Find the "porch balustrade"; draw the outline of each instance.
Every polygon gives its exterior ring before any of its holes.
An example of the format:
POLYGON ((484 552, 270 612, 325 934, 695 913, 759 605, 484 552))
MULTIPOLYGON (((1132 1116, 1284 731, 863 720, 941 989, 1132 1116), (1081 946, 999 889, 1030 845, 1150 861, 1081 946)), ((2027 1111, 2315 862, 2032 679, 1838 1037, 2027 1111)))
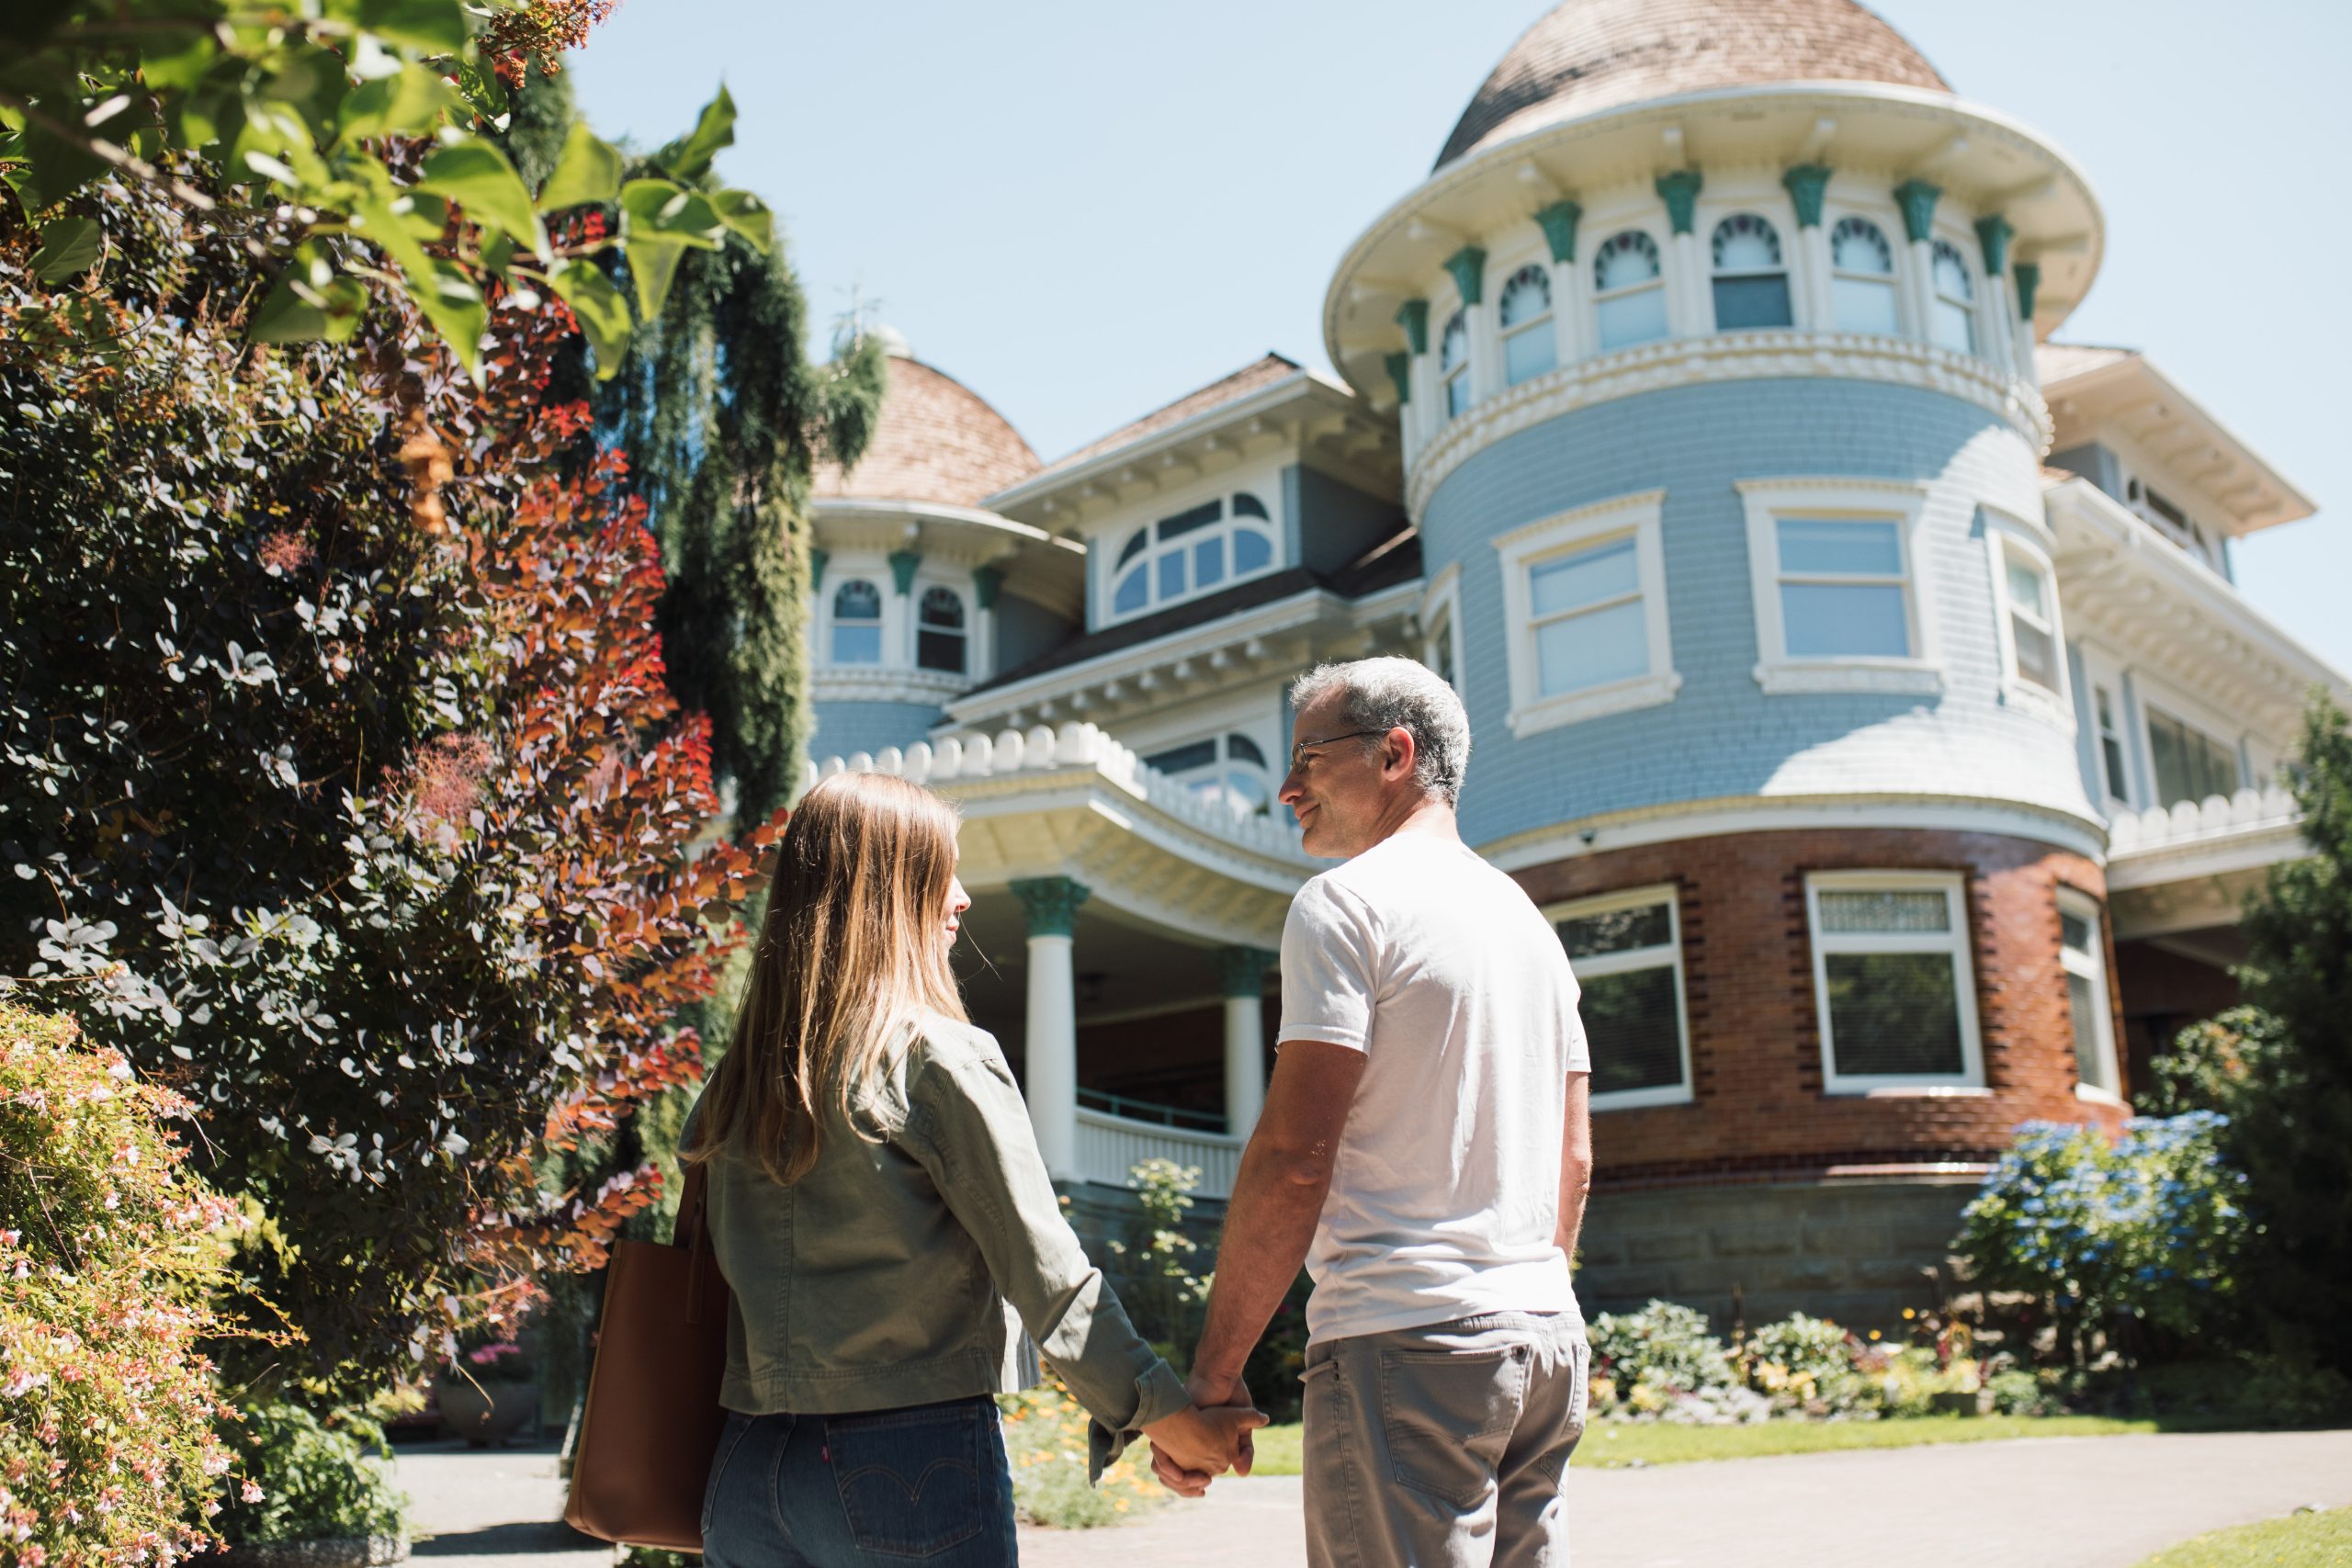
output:
POLYGON ((1156 1124, 1080 1105, 1075 1111, 1076 1178, 1113 1188, 1125 1188, 1132 1167, 1148 1159, 1163 1159, 1201 1170, 1195 1195, 1222 1201, 1231 1195, 1244 1141, 1229 1134, 1156 1124))

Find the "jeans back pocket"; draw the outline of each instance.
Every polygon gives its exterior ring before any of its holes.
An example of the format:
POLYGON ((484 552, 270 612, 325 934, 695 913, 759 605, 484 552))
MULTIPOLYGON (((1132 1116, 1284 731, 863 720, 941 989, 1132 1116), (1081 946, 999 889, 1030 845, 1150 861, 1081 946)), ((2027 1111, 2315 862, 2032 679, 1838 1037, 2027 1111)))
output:
POLYGON ((1525 1403, 1529 1351, 1523 1344, 1476 1349, 1379 1350, 1377 1367, 1380 1417, 1394 1482, 1462 1509, 1476 1506, 1490 1489, 1525 1403))
POLYGON ((826 1416, 826 1453, 852 1537, 860 1550, 907 1558, 929 1558, 974 1537, 987 1526, 983 1481, 984 1416, 993 1417, 993 1406, 979 1401, 960 1402, 878 1413, 826 1416))

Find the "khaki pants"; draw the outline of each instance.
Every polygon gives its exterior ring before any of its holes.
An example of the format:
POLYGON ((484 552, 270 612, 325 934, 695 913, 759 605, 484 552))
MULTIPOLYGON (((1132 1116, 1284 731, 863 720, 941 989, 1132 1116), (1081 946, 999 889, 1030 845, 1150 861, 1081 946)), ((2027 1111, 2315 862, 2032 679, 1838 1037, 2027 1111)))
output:
POLYGON ((1304 1369, 1304 1488, 1308 1561, 1314 1568, 1563 1568, 1569 1561, 1564 1472, 1584 1426, 1589 1353, 1581 1325, 1574 1316, 1498 1312, 1427 1326, 1311 1344, 1304 1369))

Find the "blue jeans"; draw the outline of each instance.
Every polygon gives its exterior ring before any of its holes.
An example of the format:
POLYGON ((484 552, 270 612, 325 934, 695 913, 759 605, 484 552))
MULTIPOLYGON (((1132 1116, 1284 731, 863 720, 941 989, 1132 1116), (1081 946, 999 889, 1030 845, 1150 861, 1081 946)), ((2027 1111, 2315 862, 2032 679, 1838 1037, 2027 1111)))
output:
POLYGON ((729 1415, 715 1457, 702 1517, 706 1568, 899 1568, 916 1561, 933 1568, 1010 1568, 1018 1562, 1012 1483, 997 1407, 984 1395, 932 1404, 854 1415, 729 1415))

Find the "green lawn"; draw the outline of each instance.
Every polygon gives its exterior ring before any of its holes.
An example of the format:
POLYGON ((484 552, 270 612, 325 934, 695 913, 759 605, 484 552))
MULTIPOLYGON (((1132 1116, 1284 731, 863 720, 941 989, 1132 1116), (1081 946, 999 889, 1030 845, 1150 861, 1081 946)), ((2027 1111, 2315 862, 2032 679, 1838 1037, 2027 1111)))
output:
POLYGON ((2352 1507, 2324 1512, 2305 1513, 2201 1536, 2145 1559, 2141 1568, 2336 1568, 2352 1562, 2352 1507))
MULTIPOLYGON (((1608 1421, 1595 1423, 1576 1450, 1574 1464, 1607 1468, 1760 1457, 1769 1455, 1993 1440, 2030 1437, 2081 1437, 2156 1432, 2172 1423, 2089 1416, 2020 1417, 2004 1416, 1962 1417, 1949 1416, 1831 1423, 1789 1421, 1732 1427, 1704 1427, 1608 1421)), ((1294 1423, 1256 1432, 1257 1460, 1253 1474, 1293 1475, 1300 1473, 1301 1427, 1294 1423)))

